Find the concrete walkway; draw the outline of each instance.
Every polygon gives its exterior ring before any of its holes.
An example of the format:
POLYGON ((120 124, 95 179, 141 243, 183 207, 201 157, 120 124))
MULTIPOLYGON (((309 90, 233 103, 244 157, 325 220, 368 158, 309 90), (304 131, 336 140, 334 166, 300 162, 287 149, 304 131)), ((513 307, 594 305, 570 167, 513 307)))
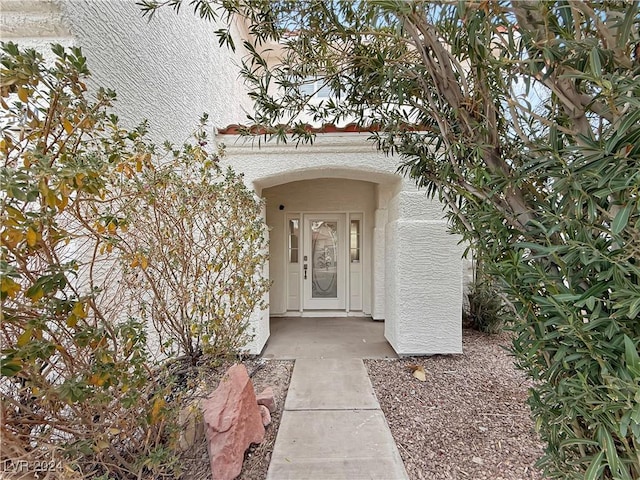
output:
POLYGON ((333 354, 334 358, 327 358, 327 350, 323 351, 322 357, 296 359, 281 421, 266 480, 346 480, 359 479, 404 480, 408 478, 397 448, 375 395, 364 365, 362 358, 350 358, 344 350, 336 349, 333 354))

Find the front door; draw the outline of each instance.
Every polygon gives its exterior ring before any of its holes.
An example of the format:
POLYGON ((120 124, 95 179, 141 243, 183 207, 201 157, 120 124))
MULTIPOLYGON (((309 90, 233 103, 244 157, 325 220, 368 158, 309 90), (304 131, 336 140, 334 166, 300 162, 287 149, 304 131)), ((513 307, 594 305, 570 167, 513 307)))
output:
POLYGON ((324 214, 312 215, 306 214, 304 219, 303 281, 304 299, 304 310, 320 309, 341 310, 345 309, 345 281, 346 251, 344 235, 345 214, 324 214))

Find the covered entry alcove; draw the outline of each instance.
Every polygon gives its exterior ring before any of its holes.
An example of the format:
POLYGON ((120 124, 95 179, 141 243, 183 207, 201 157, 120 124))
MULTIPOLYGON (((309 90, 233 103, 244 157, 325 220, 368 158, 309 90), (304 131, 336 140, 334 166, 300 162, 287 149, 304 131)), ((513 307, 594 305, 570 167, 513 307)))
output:
POLYGON ((262 195, 266 202, 266 218, 270 233, 270 275, 273 282, 270 294, 271 315, 371 315, 373 257, 372 256, 375 215, 379 185, 372 182, 339 178, 318 178, 290 182, 264 189, 262 195))
POLYGON ((254 312, 249 325, 254 339, 247 347, 251 353, 261 353, 270 335, 270 317, 332 317, 361 316, 384 321, 384 336, 398 355, 414 355, 461 352, 462 264, 459 237, 449 234, 442 206, 437 200, 429 199, 412 181, 397 174, 397 160, 378 151, 367 141, 368 133, 346 132, 318 134, 313 145, 296 145, 269 143, 258 145, 233 134, 219 134, 217 139, 228 147, 225 162, 244 175, 245 181, 265 202, 264 213, 269 235, 269 261, 263 271, 273 283, 267 299, 269 306, 268 311, 254 312))

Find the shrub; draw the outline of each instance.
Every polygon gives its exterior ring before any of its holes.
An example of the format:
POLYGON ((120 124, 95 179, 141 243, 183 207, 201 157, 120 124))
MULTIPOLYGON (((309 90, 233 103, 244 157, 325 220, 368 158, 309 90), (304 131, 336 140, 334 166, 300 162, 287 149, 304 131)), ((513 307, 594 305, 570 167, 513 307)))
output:
POLYGON ((0 141, 3 163, 0 173, 2 189, 1 329, 0 336, 2 343, 0 394, 2 401, 2 465, 49 465, 57 476, 91 478, 107 473, 116 477, 135 476, 145 471, 174 472, 170 455, 158 456, 171 442, 172 414, 165 402, 170 380, 149 375, 155 365, 149 360, 144 326, 138 319, 117 316, 119 302, 128 297, 118 284, 111 239, 120 227, 103 210, 111 193, 110 182, 120 158, 129 158, 145 147, 141 140, 142 131, 124 132, 106 112, 116 96, 111 91, 98 90, 95 102, 88 101, 84 82, 89 74, 81 50, 54 46, 55 62, 47 67, 41 55, 32 50, 22 50, 10 43, 2 45, 2 137, 0 141))
MULTIPOLYGON (((131 227, 128 232, 120 232, 116 247, 121 251, 127 287, 139 292, 138 315, 153 325, 160 337, 161 347, 167 355, 186 355, 194 364, 201 352, 219 357, 236 354, 252 338, 247 330, 249 317, 256 308, 264 308, 263 297, 269 282, 263 278, 261 270, 267 259, 265 225, 261 215, 262 204, 243 183, 242 176, 219 167, 219 154, 208 154, 203 148, 206 143, 205 116, 196 137, 197 143, 176 151, 168 144, 168 157, 142 170, 140 176, 128 175, 122 189, 132 193, 121 207, 124 222, 131 227)), ((128 169, 133 170, 139 160, 133 159, 128 169)))
POLYGON ((168 357, 182 352, 194 363, 201 351, 219 356, 236 353, 248 342, 247 320, 254 308, 263 306, 262 299, 268 285, 259 272, 266 259, 266 243, 260 203, 233 170, 222 171, 217 156, 205 152, 204 118, 194 145, 186 144, 178 150, 167 144, 168 155, 161 158, 145 140, 145 124, 129 132, 119 127, 117 118, 107 112, 115 98, 114 92, 98 89, 94 103, 87 99, 85 81, 89 74, 82 51, 54 46, 55 64, 46 65, 41 55, 9 43, 2 46, 2 165, 1 296, 2 303, 0 337, 2 341, 0 387, 3 446, 0 459, 5 467, 48 465, 53 476, 76 478, 138 478, 146 476, 175 478, 180 472, 176 454, 177 410, 188 385, 175 386, 173 359, 162 363, 151 359, 148 330, 155 325, 168 357))
POLYGON ((489 280, 486 279, 482 280, 477 280, 469 286, 467 294, 467 300, 464 306, 463 315, 465 321, 470 327, 482 332, 494 334, 501 331, 505 323, 506 310, 502 299, 497 288, 491 284, 489 280))

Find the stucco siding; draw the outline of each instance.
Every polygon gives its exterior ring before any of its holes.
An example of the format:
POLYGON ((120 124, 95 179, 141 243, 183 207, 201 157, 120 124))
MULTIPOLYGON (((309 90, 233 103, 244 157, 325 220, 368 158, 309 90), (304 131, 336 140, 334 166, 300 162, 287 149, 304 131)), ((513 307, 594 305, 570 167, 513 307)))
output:
POLYGON ((385 265, 386 257, 385 253, 386 249, 386 228, 388 216, 388 212, 386 208, 378 208, 375 212, 375 219, 373 237, 373 274, 371 279, 373 292, 372 299, 372 318, 375 320, 385 320, 386 300, 385 289, 386 279, 385 281, 386 272, 385 265))
POLYGON ((349 133, 351 134, 323 134, 318 136, 313 145, 303 145, 297 146, 289 144, 263 143, 259 144, 235 135, 221 135, 217 137, 218 143, 225 146, 228 154, 226 161, 239 171, 244 172, 247 183, 254 185, 260 195, 262 189, 288 182, 316 178, 346 178, 383 184, 394 183, 400 190, 402 182, 411 185, 411 181, 396 175, 397 158, 389 157, 378 151, 367 139, 367 134, 349 133))
MULTIPOLYGON (((49 55, 49 43, 54 42, 82 47, 92 74, 89 84, 90 88, 102 87, 114 89, 119 96, 114 109, 125 127, 132 128, 145 119, 149 121, 151 139, 158 144, 168 140, 179 145, 188 139, 196 127, 202 113, 209 113, 212 135, 216 126, 244 122, 252 105, 242 82, 238 81, 240 59, 244 53, 239 41, 237 53, 219 45, 214 32, 219 27, 194 15, 192 9, 184 7, 178 15, 170 7, 159 10, 151 20, 143 16, 140 7, 135 4, 136 0, 0 0, 3 40, 10 40, 25 46, 34 47, 49 55)), ((242 25, 234 25, 236 35, 242 25)))
POLYGON ((394 309, 393 330, 394 347, 399 355, 450 353, 462 353, 461 330, 462 271, 460 257, 463 250, 452 241, 455 237, 447 233, 446 222, 425 220, 398 220, 386 227, 394 233, 395 241, 394 258, 391 262, 392 266, 393 285, 386 284, 395 291, 394 299, 401 295, 402 300, 397 302, 394 309))
POLYGON ((53 43, 58 43, 66 47, 73 45, 73 38, 68 26, 63 19, 63 12, 57 1, 53 0, 0 0, 0 37, 3 42, 15 42, 22 48, 33 48, 42 53, 47 60, 52 60, 54 56, 49 46, 53 43))
POLYGON ((399 280, 402 276, 402 272, 398 272, 398 256, 392 252, 397 252, 397 247, 399 239, 398 232, 394 224, 397 222, 388 222, 385 227, 385 241, 384 264, 385 277, 384 280, 384 315, 385 325, 384 336, 397 353, 401 345, 401 340, 399 329, 401 324, 399 315, 400 313, 398 307, 403 298, 401 287, 399 280))

